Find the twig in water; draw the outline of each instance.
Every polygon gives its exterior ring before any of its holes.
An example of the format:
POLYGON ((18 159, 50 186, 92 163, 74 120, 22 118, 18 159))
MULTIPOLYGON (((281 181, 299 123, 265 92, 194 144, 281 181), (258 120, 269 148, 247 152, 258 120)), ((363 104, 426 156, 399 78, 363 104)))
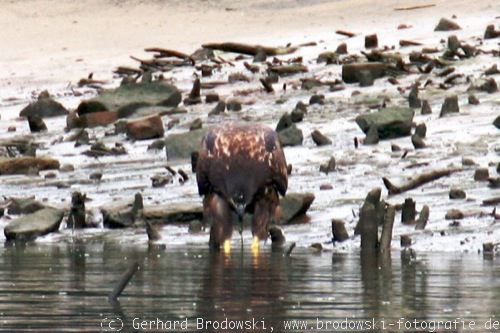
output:
POLYGON ((130 280, 131 280, 134 275, 138 270, 140 266, 138 262, 133 262, 131 266, 123 273, 120 279, 113 290, 108 296, 108 300, 113 303, 117 301, 117 299, 121 294, 130 280))
POLYGON ((285 256, 288 257, 290 256, 296 245, 296 243, 294 242, 292 243, 291 243, 289 247, 287 249, 285 253, 285 256))

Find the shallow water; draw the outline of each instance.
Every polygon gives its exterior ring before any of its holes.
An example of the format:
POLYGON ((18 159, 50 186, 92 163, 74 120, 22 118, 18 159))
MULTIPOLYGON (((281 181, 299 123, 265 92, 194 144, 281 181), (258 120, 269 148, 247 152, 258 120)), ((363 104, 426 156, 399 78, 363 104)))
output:
MULTIPOLYGON (((497 277, 500 271, 498 258, 489 259, 473 254, 420 254, 415 258, 396 252, 389 258, 375 260, 358 254, 312 253, 308 249, 298 248, 289 257, 265 247, 257 254, 246 248, 233 248, 230 254, 210 253, 205 246, 163 248, 159 246, 128 246, 114 242, 97 240, 93 242, 60 244, 39 244, 22 247, 8 246, 0 250, 0 332, 96 332, 120 329, 124 332, 167 331, 261 332, 346 331, 337 325, 376 320, 377 328, 349 331, 415 331, 414 327, 397 326, 416 318, 422 325, 456 320, 475 321, 477 331, 485 331, 484 326, 492 318, 500 319, 500 283, 497 277), (127 268, 137 260, 141 265, 140 270, 135 274, 119 299, 120 304, 108 304, 107 296, 127 268), (223 329, 226 317, 228 325, 236 325, 237 321, 255 321, 255 326, 250 330, 223 329), (284 327, 305 321, 306 329, 284 327), (203 319, 219 322, 201 329, 203 319), (170 329, 169 321, 180 321, 175 329, 170 329)), ((441 332, 466 331, 462 329, 436 330, 441 332)))

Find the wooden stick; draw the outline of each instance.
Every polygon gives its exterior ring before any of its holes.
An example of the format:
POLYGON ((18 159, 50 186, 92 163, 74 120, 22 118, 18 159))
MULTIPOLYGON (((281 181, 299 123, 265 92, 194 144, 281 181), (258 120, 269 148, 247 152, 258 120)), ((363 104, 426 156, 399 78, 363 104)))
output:
POLYGON ((428 8, 436 6, 435 4, 429 4, 425 5, 420 5, 408 7, 400 7, 393 9, 396 11, 403 11, 410 10, 421 9, 428 8))
POLYGON ((401 47, 410 46, 419 46, 423 44, 421 43, 409 40, 401 40, 400 39, 399 44, 401 47))
POLYGON ((385 177, 382 178, 383 182, 389 193, 389 195, 398 194, 414 189, 425 184, 433 181, 443 177, 451 175, 453 173, 463 171, 463 168, 450 168, 452 169, 437 170, 427 173, 422 174, 411 180, 406 184, 399 186, 394 185, 385 177))
POLYGON ((145 51, 148 52, 153 52, 158 53, 163 57, 174 57, 182 59, 190 59, 190 56, 184 53, 175 50, 167 49, 156 47, 152 47, 150 48, 146 48, 145 51))
POLYGON ((288 257, 290 256, 296 245, 296 243, 294 242, 292 243, 291 243, 289 247, 287 249, 285 253, 285 256, 288 257))
POLYGON ((229 42, 224 43, 213 43, 203 44, 202 47, 205 48, 229 52, 245 54, 255 56, 262 49, 266 55, 271 56, 289 54, 294 52, 299 48, 295 47, 267 47, 259 45, 254 45, 229 42))
POLYGON ((392 238, 393 228, 395 217, 395 207, 390 204, 387 208, 384 218, 382 233, 380 239, 380 243, 379 247, 380 253, 389 252, 391 248, 391 244, 392 238))
POLYGON ((350 38, 356 36, 356 34, 354 33, 342 30, 336 30, 336 33, 340 35, 346 36, 350 38))
POLYGON ((127 285, 134 275, 139 269, 139 267, 140 267, 138 262, 133 262, 130 266, 122 275, 120 279, 111 293, 109 294, 108 299, 111 302, 115 302, 127 285))

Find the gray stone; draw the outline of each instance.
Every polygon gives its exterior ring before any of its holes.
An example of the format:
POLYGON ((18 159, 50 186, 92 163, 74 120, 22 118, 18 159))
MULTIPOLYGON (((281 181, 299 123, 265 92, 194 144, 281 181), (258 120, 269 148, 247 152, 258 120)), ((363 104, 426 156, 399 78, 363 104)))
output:
POLYGON ((121 117, 127 117, 132 115, 138 108, 149 106, 159 106, 176 107, 181 101, 182 97, 180 91, 174 86, 161 81, 156 81, 149 83, 130 83, 122 85, 120 87, 110 90, 103 90, 96 98, 81 102, 77 109, 78 115, 95 112, 106 111, 117 111, 121 117))
POLYGON ((411 137, 411 141, 415 149, 422 149, 426 147, 426 145, 423 139, 420 135, 416 134, 413 134, 411 137))
POLYGON ((31 103, 22 110, 20 112, 19 116, 23 117, 36 116, 42 118, 59 116, 68 114, 68 110, 61 104, 50 97, 47 92, 45 92, 40 94, 37 101, 33 103, 31 103))
POLYGON ((451 209, 449 210, 448 210, 445 216, 445 219, 448 220, 457 220, 465 218, 464 217, 464 213, 457 209, 451 209))
POLYGON ((466 198, 466 194, 464 190, 457 188, 451 188, 449 192, 449 198, 453 200, 456 199, 464 199, 466 198))
POLYGON ((293 123, 291 126, 278 132, 278 135, 282 146, 294 146, 301 145, 303 141, 303 135, 302 130, 301 130, 293 123))
POLYGON ((342 242, 350 238, 345 227, 345 225, 344 221, 334 219, 331 221, 332 229, 332 240, 335 242, 342 242))
POLYGON ((411 134, 411 128, 414 115, 414 111, 410 108, 400 107, 389 107, 376 112, 364 114, 357 116, 355 120, 358 125, 366 135, 372 126, 376 126, 378 133, 380 139, 386 139, 407 136, 411 134))
POLYGON ((376 34, 373 34, 365 36, 365 48, 377 48, 378 46, 378 38, 376 34))
POLYGON ((187 133, 173 134, 169 135, 165 140, 165 144, 167 156, 167 160, 178 159, 190 159, 192 152, 197 152, 200 148, 202 139, 208 131, 208 127, 192 131, 185 132, 187 133))
POLYGON ((427 100, 423 100, 422 103, 421 114, 423 115, 432 114, 432 109, 428 101, 427 100))
POLYGON ((459 113, 458 96, 456 95, 452 95, 446 97, 441 109, 440 113, 440 117, 442 117, 450 113, 459 113))
POLYGON ((31 115, 33 116, 28 116, 28 123, 30 130, 31 133, 47 131, 47 127, 45 123, 41 117, 37 115, 31 115))
POLYGON ((486 168, 479 168, 475 170, 474 176, 474 180, 477 181, 487 181, 489 177, 489 170, 486 168))
POLYGON ((359 76, 359 72, 366 71, 370 73, 371 78, 375 80, 375 79, 383 77, 387 75, 388 65, 383 63, 371 62, 369 63, 360 63, 344 64, 342 67, 342 80, 346 83, 354 83, 358 82, 359 76))
POLYGON ((425 123, 421 123, 417 125, 415 130, 415 134, 421 137, 421 138, 425 138, 426 137, 426 133, 427 129, 425 123))
POLYGON ((203 218, 203 207, 198 203, 171 203, 163 205, 148 206, 143 209, 142 218, 153 225, 182 224, 186 224, 196 220, 200 222, 203 218))
POLYGON ((331 172, 335 171, 336 165, 336 161, 334 157, 332 156, 326 164, 324 164, 320 165, 320 172, 327 174, 331 172))
POLYGON ((276 127, 276 131, 279 132, 292 126, 293 124, 292 118, 290 114, 287 112, 285 112, 280 118, 278 122, 276 127))
POLYGON ((415 202, 412 198, 406 198, 402 206, 402 210, 401 221, 404 224, 414 224, 416 215, 415 202))
POLYGON ((450 20, 445 18, 441 18, 434 30, 435 31, 445 31, 460 30, 461 28, 458 24, 450 20))
POLYGON ((311 134, 312 139, 317 146, 321 146, 328 145, 332 144, 332 142, 329 138, 324 135, 318 130, 314 130, 311 134))
POLYGON ((479 99, 473 94, 471 94, 473 93, 469 94, 468 99, 468 103, 471 105, 479 105, 480 103, 479 99))
POLYGON ((30 198, 9 198, 9 204, 7 210, 8 214, 14 215, 29 214, 33 213, 46 207, 44 205, 32 197, 30 198))
POLYGON ((310 193, 288 193, 286 196, 280 199, 280 205, 282 213, 281 218, 279 222, 281 224, 292 224, 297 222, 301 220, 300 217, 305 214, 312 204, 315 198, 314 194, 310 193))
POLYGON ((422 106, 421 100, 419 99, 418 94, 418 86, 415 84, 413 84, 411 89, 408 100, 409 100, 409 107, 412 108, 421 108, 422 106))
POLYGON ((13 240, 28 241, 58 230, 61 222, 64 216, 64 211, 52 208, 45 208, 36 212, 10 221, 4 229, 4 233, 7 240, 13 240))
POLYGON ((366 132, 366 136, 363 142, 366 145, 374 145, 379 143, 379 136, 377 126, 371 126, 367 133, 366 132))
POLYGON ((493 122, 493 125, 498 129, 500 129, 500 116, 497 116, 493 122))

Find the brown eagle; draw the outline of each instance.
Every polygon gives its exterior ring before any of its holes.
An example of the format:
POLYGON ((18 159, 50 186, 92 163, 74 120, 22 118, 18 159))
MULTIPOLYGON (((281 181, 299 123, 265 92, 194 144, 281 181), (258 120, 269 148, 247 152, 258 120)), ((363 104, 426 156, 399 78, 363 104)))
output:
POLYGON ((209 245, 214 248, 218 248, 227 240, 231 238, 234 223, 239 222, 240 233, 245 212, 253 213, 252 228, 252 235, 260 240, 268 238, 268 225, 270 221, 277 218, 279 203, 278 193, 284 196, 288 187, 286 159, 276 132, 268 127, 255 124, 242 124, 230 123, 210 130, 203 138, 196 165, 197 182, 199 194, 204 197, 203 203, 204 209, 204 223, 211 224, 209 245))

